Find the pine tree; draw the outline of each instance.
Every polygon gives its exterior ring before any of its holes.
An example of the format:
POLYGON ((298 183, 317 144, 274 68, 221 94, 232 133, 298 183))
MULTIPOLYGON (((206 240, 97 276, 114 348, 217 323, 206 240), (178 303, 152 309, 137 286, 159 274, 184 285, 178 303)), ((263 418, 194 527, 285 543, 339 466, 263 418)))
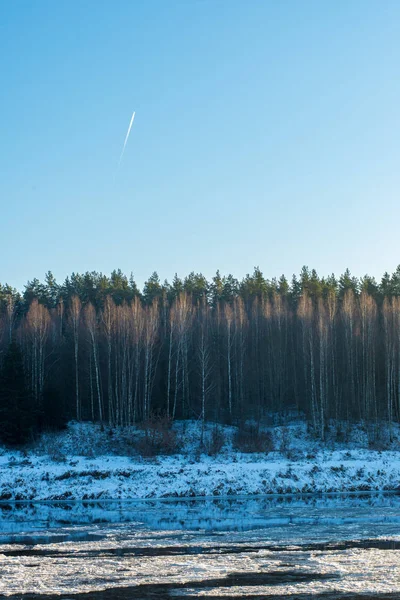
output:
POLYGON ((22 354, 18 345, 12 340, 6 353, 0 375, 0 438, 2 442, 11 445, 17 445, 28 441, 31 437, 37 422, 32 394, 31 394, 27 385, 23 364, 22 354))

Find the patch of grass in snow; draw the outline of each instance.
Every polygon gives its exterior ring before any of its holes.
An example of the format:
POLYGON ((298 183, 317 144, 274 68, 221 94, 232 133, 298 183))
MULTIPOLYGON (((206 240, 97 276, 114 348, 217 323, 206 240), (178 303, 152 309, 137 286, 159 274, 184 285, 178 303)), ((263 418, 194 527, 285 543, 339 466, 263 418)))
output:
POLYGON ((346 472, 346 469, 343 464, 338 465, 340 466, 334 466, 336 465, 330 467, 331 472, 335 474, 342 474, 346 472))
POLYGON ((102 480, 111 476, 111 472, 109 471, 90 470, 92 471, 67 471, 53 478, 57 481, 61 481, 73 478, 90 477, 97 480, 102 480))

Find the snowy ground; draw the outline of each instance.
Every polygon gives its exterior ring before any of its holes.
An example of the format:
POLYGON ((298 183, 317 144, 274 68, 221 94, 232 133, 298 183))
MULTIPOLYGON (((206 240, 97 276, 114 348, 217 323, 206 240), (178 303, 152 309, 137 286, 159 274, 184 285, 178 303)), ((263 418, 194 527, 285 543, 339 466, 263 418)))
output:
MULTIPOLYGON (((24 452, 0 449, 0 500, 120 499, 275 494, 400 490, 400 448, 398 442, 393 443, 389 450, 381 451, 368 449, 366 436, 361 427, 353 429, 350 441, 346 445, 331 441, 323 444, 308 436, 305 423, 295 422, 269 429, 275 450, 266 454, 246 454, 235 451, 232 446, 233 427, 225 427, 223 431, 225 443, 220 453, 212 457, 199 450, 200 433, 198 423, 176 423, 176 428, 184 451, 178 454, 147 459, 142 458, 133 450, 127 456, 125 447, 118 440, 141 434, 135 430, 125 431, 101 431, 98 425, 71 423, 66 431, 58 434, 47 434, 32 448, 24 452)), ((206 440, 210 437, 213 425, 209 423, 206 440)))

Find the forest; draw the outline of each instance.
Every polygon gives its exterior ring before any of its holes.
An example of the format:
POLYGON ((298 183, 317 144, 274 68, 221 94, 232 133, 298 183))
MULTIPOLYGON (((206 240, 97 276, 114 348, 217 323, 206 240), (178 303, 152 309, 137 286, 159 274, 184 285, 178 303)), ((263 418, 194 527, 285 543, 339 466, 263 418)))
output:
POLYGON ((132 276, 128 278, 119 269, 108 276, 95 272, 71 275, 60 285, 49 271, 43 283, 36 279, 28 282, 22 295, 7 285, 0 285, 0 438, 9 443, 21 443, 43 428, 62 426, 68 420, 91 420, 113 426, 126 426, 145 421, 155 414, 162 414, 171 419, 190 419, 235 424, 251 419, 259 424, 266 415, 279 411, 298 411, 304 414, 315 434, 323 440, 328 424, 333 420, 344 422, 388 423, 389 430, 400 417, 400 265, 392 275, 385 273, 379 283, 372 277, 353 278, 348 270, 341 277, 322 277, 305 266, 298 277, 266 280, 259 268, 239 281, 231 275, 221 276, 219 272, 209 281, 202 275, 193 273, 182 279, 175 275, 172 283, 164 282, 154 272, 140 291, 132 276))

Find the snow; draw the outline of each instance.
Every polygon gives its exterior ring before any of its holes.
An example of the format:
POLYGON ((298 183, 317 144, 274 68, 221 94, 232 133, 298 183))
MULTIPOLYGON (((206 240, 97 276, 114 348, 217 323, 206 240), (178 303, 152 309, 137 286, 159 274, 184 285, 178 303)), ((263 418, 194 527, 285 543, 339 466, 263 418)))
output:
MULTIPOLYGON (((194 422, 179 422, 174 426, 181 442, 181 453, 144 459, 136 453, 129 441, 143 433, 134 428, 109 431, 89 423, 70 423, 66 431, 56 434, 46 434, 34 445, 23 452, 0 448, 0 501, 28 500, 32 501, 63 500, 129 499, 254 495, 323 493, 394 490, 400 489, 400 453, 397 440, 388 450, 380 451, 366 448, 366 437, 361 426, 354 428, 347 445, 329 440, 324 444, 309 436, 305 422, 296 421, 285 425, 269 428, 276 450, 267 454, 263 453, 244 454, 235 450, 232 443, 235 427, 222 428, 225 444, 218 456, 210 456, 199 450, 200 430, 199 424, 194 422), (290 439, 290 448, 282 444, 282 438, 290 439)), ((213 424, 207 424, 206 439, 211 435, 213 424)))

